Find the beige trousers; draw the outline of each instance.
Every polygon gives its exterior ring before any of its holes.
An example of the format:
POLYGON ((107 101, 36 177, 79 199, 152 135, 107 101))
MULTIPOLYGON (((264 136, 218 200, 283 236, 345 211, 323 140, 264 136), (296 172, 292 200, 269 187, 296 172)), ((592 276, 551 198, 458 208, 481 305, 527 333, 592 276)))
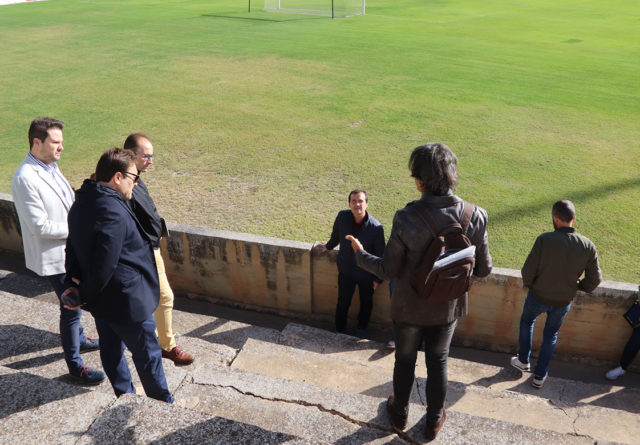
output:
POLYGON ((156 332, 161 348, 166 351, 171 351, 176 345, 175 337, 172 326, 172 312, 174 299, 174 295, 167 278, 164 264, 160 249, 154 249, 154 254, 156 262, 159 280, 160 293, 159 304, 153 315, 155 319, 157 327, 156 332))

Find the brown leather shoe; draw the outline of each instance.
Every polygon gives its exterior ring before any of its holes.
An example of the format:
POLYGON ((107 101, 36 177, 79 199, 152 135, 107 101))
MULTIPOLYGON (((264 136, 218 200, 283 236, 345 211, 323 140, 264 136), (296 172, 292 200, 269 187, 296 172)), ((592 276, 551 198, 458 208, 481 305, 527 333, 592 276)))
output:
POLYGON ((191 354, 183 350, 179 346, 175 346, 171 351, 162 350, 162 357, 167 358, 173 361, 177 365, 186 365, 190 364, 194 361, 195 357, 191 354))
POLYGON ((441 429, 445 421, 446 415, 446 411, 443 407, 443 414, 439 422, 434 425, 427 424, 425 428, 425 435, 428 442, 434 440, 441 429))
POLYGON ((404 412, 400 412, 395 408, 394 403, 395 398, 393 394, 388 397, 386 406, 390 419, 392 426, 396 429, 402 431, 406 426, 408 417, 408 413, 404 412))

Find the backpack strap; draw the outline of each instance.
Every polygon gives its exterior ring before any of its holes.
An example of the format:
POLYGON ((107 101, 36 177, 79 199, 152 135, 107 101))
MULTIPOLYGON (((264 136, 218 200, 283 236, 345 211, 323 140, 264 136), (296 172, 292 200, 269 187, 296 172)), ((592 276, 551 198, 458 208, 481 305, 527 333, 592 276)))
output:
MULTIPOLYGON (((422 203, 416 201, 416 206, 422 218, 426 222, 430 229, 434 237, 437 237, 443 229, 435 220, 435 219, 422 203)), ((463 201, 463 205, 464 207, 461 220, 460 221, 460 225, 462 229, 462 233, 466 234, 470 221, 473 211, 474 205, 466 201, 463 201)))
POLYGON ((466 201, 463 201, 464 205, 464 208, 462 218, 460 222, 463 230, 463 234, 466 234, 474 208, 474 205, 466 201))

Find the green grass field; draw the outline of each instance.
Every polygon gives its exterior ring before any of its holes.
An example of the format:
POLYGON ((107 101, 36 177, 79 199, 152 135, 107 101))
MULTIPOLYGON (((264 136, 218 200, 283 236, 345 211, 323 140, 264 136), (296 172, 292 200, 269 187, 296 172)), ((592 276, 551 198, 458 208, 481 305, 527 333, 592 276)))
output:
POLYGON ((247 12, 247 2, 226 0, 162 1, 52 0, 0 7, 0 191, 9 193, 11 176, 28 150, 26 132, 31 119, 44 114, 66 122, 62 169, 75 187, 92 172, 102 150, 122 144, 127 133, 145 130, 153 139, 157 156, 155 168, 144 176, 161 212, 169 221, 311 242, 328 239, 335 214, 347 205, 348 190, 362 186, 370 192, 370 211, 384 224, 388 235, 394 211, 418 196, 406 166, 411 148, 428 141, 445 141, 458 156, 461 176, 458 194, 489 210, 491 248, 496 266, 520 268, 537 234, 551 229, 550 207, 556 199, 572 199, 578 208, 578 229, 596 243, 607 280, 638 281, 640 242, 637 226, 640 219, 640 4, 623 0, 539 0, 521 1, 369 0, 365 16, 334 20, 311 16, 247 12))

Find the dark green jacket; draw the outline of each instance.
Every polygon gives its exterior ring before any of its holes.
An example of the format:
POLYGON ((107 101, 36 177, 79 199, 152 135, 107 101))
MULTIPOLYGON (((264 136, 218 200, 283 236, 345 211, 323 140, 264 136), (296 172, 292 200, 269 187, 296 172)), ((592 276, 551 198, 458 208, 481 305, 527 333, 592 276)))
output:
POLYGON ((566 306, 571 302, 578 290, 589 292, 593 291, 601 282, 602 276, 595 246, 589 239, 581 235, 572 227, 562 227, 552 232, 544 233, 537 238, 531 251, 525 262, 521 272, 524 286, 529 288, 540 303, 553 306, 566 306), (584 278, 580 278, 584 271, 584 278))

